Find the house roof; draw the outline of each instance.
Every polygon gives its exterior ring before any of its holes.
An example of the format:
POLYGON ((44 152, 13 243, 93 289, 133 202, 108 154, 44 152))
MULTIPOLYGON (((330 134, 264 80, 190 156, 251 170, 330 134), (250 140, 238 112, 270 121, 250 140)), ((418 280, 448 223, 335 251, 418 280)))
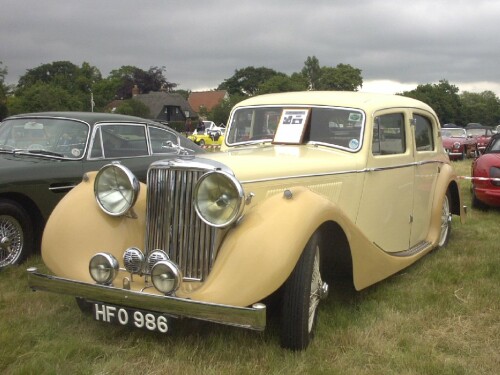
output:
POLYGON ((186 100, 181 95, 176 93, 156 92, 151 92, 147 94, 137 94, 134 98, 144 103, 150 110, 151 115, 156 118, 162 111, 165 106, 176 106, 181 108, 181 110, 185 112, 188 111, 191 117, 196 117, 197 114, 186 100))
POLYGON ((197 112, 199 112, 201 107, 205 108, 206 110, 210 111, 223 100, 227 97, 227 91, 223 90, 219 90, 216 91, 191 92, 189 96, 188 101, 192 108, 197 112))

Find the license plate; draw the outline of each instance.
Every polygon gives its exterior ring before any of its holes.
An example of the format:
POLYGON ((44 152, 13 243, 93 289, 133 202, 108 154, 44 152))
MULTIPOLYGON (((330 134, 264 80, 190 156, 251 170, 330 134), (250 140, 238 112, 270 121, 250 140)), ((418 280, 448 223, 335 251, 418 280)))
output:
POLYGON ((169 331, 169 319, 163 314, 153 312, 134 309, 100 303, 92 302, 94 320, 126 326, 131 326, 136 328, 143 329, 150 331, 165 333, 169 331))

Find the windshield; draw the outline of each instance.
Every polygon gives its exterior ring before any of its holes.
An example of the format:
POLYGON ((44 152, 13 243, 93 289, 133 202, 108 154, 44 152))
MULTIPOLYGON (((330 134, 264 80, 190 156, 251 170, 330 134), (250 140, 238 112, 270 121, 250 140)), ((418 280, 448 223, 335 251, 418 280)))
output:
POLYGON ((289 113, 296 112, 305 113, 305 123, 298 125, 300 133, 297 142, 289 143, 309 143, 322 144, 352 151, 360 150, 362 143, 363 127, 365 120, 364 112, 356 109, 329 107, 302 107, 284 106, 282 107, 247 107, 239 108, 233 113, 226 139, 228 145, 268 142, 282 143, 275 136, 279 126, 296 125, 286 121, 289 113))
POLYGON ((481 136, 486 135, 486 130, 484 129, 468 129, 467 132, 468 135, 473 136, 481 136))
POLYGON ((465 138, 466 137, 466 133, 465 129, 461 129, 443 128, 442 131, 442 137, 463 138, 461 137, 465 138))
POLYGON ((29 152, 34 154, 38 153, 44 155, 61 157, 71 159, 78 159, 83 157, 87 140, 89 126, 86 124, 66 119, 42 118, 21 118, 7 120, 0 124, 0 150, 4 151, 9 150, 17 152, 29 152))

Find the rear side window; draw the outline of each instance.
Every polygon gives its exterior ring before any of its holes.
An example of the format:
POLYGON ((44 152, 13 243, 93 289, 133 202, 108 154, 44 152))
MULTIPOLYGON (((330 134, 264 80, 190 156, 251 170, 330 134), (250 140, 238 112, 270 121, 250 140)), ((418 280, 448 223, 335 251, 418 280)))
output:
POLYGON ((434 143, 432 123, 429 119, 423 116, 415 114, 414 116, 415 124, 415 133, 416 151, 430 151, 434 150, 434 143))
POLYGON ((404 117, 403 113, 395 113, 393 114, 381 115, 375 119, 372 146, 372 153, 375 155, 382 155, 401 154, 406 151, 404 117))

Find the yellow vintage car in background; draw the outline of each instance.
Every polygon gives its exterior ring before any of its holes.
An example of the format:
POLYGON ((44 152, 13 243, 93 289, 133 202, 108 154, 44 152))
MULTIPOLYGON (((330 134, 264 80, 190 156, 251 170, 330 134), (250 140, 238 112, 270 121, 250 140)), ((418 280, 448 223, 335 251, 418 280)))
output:
POLYGON ((96 172, 84 174, 82 182, 64 198, 51 215, 43 236, 42 257, 51 274, 42 274, 34 268, 28 269, 30 288, 74 295, 80 308, 91 311, 95 320, 164 332, 180 318, 192 318, 264 331, 268 297, 280 297, 281 346, 295 350, 306 349, 313 335, 320 301, 328 296, 328 284, 335 276, 348 274, 356 290, 361 290, 405 268, 435 248, 445 246, 450 236, 452 214, 464 217, 456 176, 440 140, 440 126, 435 113, 427 104, 406 97, 349 92, 295 92, 253 97, 236 105, 231 113, 221 153, 180 156, 176 159, 154 162, 148 170, 147 184, 143 184, 122 164, 109 164, 96 172))
POLYGON ((223 144, 225 133, 225 128, 218 128, 216 129, 207 129, 203 132, 199 133, 198 132, 188 135, 187 139, 189 139, 198 145, 202 147, 208 147, 208 146, 216 148, 221 146, 223 144))

